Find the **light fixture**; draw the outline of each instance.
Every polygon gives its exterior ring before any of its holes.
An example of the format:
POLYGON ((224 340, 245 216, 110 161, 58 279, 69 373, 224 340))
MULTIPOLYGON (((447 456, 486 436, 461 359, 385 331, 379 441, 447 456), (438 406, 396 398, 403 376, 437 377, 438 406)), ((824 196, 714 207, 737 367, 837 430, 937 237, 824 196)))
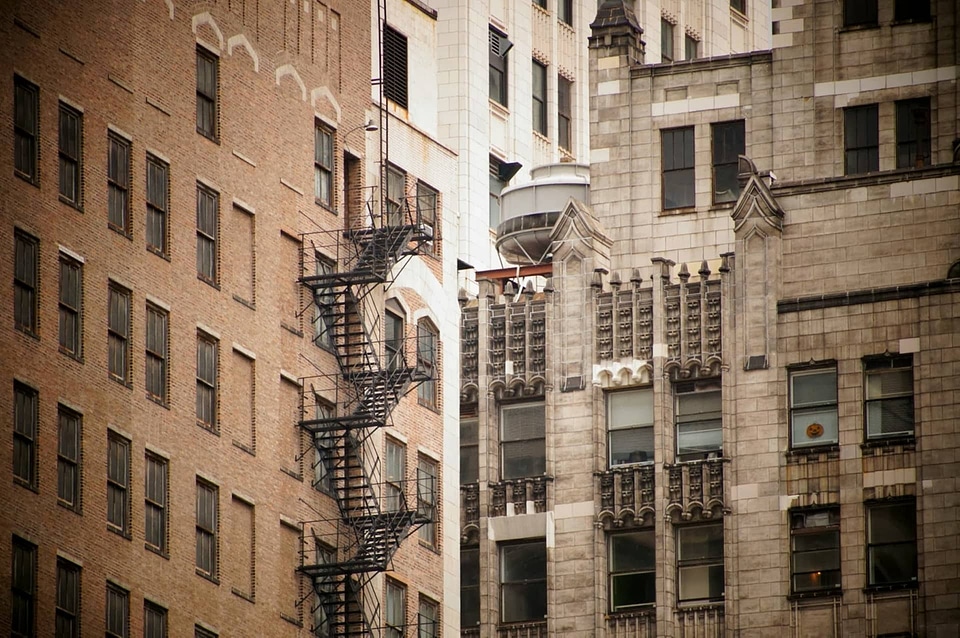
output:
POLYGON ((379 129, 378 125, 371 119, 373 118, 368 118, 367 122, 364 126, 364 130, 367 132, 373 132, 379 129))

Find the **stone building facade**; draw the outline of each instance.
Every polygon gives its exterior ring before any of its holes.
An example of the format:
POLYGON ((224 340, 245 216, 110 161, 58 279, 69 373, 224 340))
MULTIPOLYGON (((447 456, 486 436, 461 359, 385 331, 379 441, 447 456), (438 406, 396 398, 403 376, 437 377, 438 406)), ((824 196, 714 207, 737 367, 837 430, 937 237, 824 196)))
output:
POLYGON ((0 626, 14 635, 225 636, 367 635, 386 626, 456 632, 456 483, 445 507, 442 483, 457 474, 445 467, 444 449, 457 447, 442 422, 456 420, 456 367, 444 368, 440 341, 456 341, 455 295, 456 216, 453 156, 428 129, 414 132, 391 115, 390 96, 371 95, 372 52, 390 7, 371 2, 154 2, 12 3, 0 21, 1 59, 9 83, 0 100, 4 152, 0 161, 0 270, 8 283, 0 339, 2 392, 0 463, 8 474, 1 489, 0 626))
POLYGON ((623 1, 602 4, 590 36, 591 126, 590 202, 569 200, 541 232, 552 258, 549 264, 490 275, 475 297, 461 299, 461 511, 463 636, 955 636, 960 628, 957 384, 953 377, 960 355, 960 166, 957 103, 957 6, 952 2, 877 3, 806 0, 774 8, 776 49, 669 64, 644 56, 644 25, 623 1))

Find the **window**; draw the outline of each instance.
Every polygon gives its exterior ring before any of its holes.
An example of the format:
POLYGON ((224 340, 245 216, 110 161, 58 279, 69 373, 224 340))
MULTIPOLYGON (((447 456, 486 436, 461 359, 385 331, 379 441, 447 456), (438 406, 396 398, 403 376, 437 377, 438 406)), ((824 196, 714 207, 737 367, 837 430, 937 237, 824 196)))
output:
POLYGON ((673 62, 675 57, 674 48, 675 25, 663 18, 661 20, 661 57, 663 63, 673 62))
MULTIPOLYGON (((896 102, 896 131, 897 153, 897 168, 908 168, 928 166, 932 163, 931 150, 931 111, 929 98, 906 100, 896 102)), ((917 2, 910 5, 914 6, 921 3, 917 2)))
POLYGON ((730 6, 741 13, 746 14, 746 0, 730 0, 730 6))
POLYGON ((905 437, 914 435, 914 409, 912 355, 869 358, 865 360, 865 415, 867 439, 881 439, 889 437, 905 437))
POLYGON ((386 627, 385 638, 404 638, 405 634, 406 623, 405 619, 406 607, 406 588, 395 581, 388 579, 386 583, 385 610, 385 621, 386 627))
POLYGON ((14 408, 15 416, 13 439, 13 455, 14 477, 25 484, 35 489, 38 487, 37 456, 38 412, 38 391, 14 381, 15 404, 14 408))
POLYGON ((148 397, 165 405, 167 401, 167 378, 166 370, 168 347, 168 313, 150 304, 146 305, 146 352, 145 356, 146 390, 148 397))
POLYGON ((894 9, 894 22, 924 22, 930 20, 930 0, 895 0, 894 9))
POLYGON ((129 236, 131 232, 131 224, 129 206, 129 190, 131 170, 131 142, 111 133, 108 136, 108 165, 107 169, 108 185, 108 225, 114 229, 129 236))
POLYGON ((677 530, 679 593, 679 602, 722 599, 724 594, 723 535, 722 523, 698 526, 682 527, 677 530))
MULTIPOLYGON (((334 437, 333 433, 328 431, 314 433, 314 446, 315 450, 313 486, 320 491, 332 495, 334 491, 333 483, 335 462, 334 437)), ((332 419, 335 415, 335 407, 315 396, 315 419, 332 419)))
POLYGON ((147 546, 163 554, 167 552, 167 482, 168 464, 166 460, 148 452, 145 456, 145 477, 144 490, 145 504, 144 508, 145 518, 145 542, 147 546))
POLYGON ((438 408, 437 393, 438 384, 437 353, 439 340, 437 330, 425 320, 421 320, 417 325, 418 338, 417 343, 417 367, 419 372, 429 375, 430 379, 420 383, 417 390, 419 404, 434 409, 438 408))
POLYGON ((15 173, 34 184, 39 184, 39 87, 19 76, 14 76, 14 93, 15 173))
POLYGON ((676 398, 676 425, 677 453, 680 460, 694 460, 722 454, 722 393, 719 379, 702 381, 678 383, 674 387, 676 398))
POLYGON ((214 141, 218 141, 219 132, 218 127, 219 122, 218 103, 218 57, 198 46, 196 56, 197 79, 196 86, 196 125, 198 133, 214 141))
POLYGON ((502 162, 496 158, 490 155, 489 166, 489 224, 491 228, 496 229, 500 222, 500 201, 502 189, 506 186, 507 180, 503 180, 500 173, 502 162))
POLYGON ((144 638, 167 638, 167 609, 146 600, 144 602, 144 638))
POLYGON ((542 540, 500 546, 500 579, 501 621, 505 623, 529 621, 542 621, 547 615, 547 597, 546 568, 547 560, 546 543, 542 540))
POLYGON ((385 444, 385 454, 386 460, 385 473, 386 483, 384 492, 386 510, 395 512, 404 508, 405 504, 403 488, 405 475, 406 450, 404 446, 392 439, 387 438, 385 444))
POLYGON ((558 75, 558 145, 562 148, 568 150, 572 150, 572 110, 573 82, 561 75, 558 75))
POLYGON ((720 203, 734 202, 739 197, 740 187, 738 179, 739 163, 739 156, 745 154, 745 124, 743 120, 720 123, 712 125, 713 159, 713 203, 720 203))
POLYGON ((843 27, 864 26, 873 26, 877 25, 877 0, 844 0, 843 5, 843 27))
POLYGON ((195 625, 194 629, 195 633, 194 638, 218 638, 218 634, 203 627, 199 625, 195 625))
POLYGON ((796 448, 838 444, 837 376, 835 367, 809 370, 791 371, 789 375, 790 390, 791 446, 796 448))
POLYGON ((59 344, 60 350, 78 359, 82 357, 82 264, 75 260, 61 253, 59 262, 60 270, 59 293, 59 344))
POLYGON ((536 60, 532 60, 532 119, 534 131, 543 135, 547 135, 547 112, 546 108, 547 82, 547 73, 546 66, 536 60))
POLYGON ((696 60, 699 56, 699 41, 689 35, 685 35, 684 41, 685 49, 685 60, 696 60))
POLYGON ((867 505, 867 537, 868 585, 873 586, 904 584, 916 582, 917 578, 916 502, 912 499, 907 501, 879 502, 867 505))
POLYGON ((164 257, 168 256, 168 219, 169 165, 148 153, 146 161, 146 204, 147 208, 146 225, 146 241, 148 249, 164 257))
POLYGON ((130 354, 130 345, 129 341, 130 329, 130 291, 110 281, 108 289, 108 365, 110 377, 124 384, 129 384, 130 354))
POLYGON ((199 184, 197 188, 197 272, 200 279, 214 285, 218 285, 218 264, 219 260, 218 247, 219 221, 219 193, 199 184))
POLYGON ((130 494, 130 442, 111 431, 108 434, 107 485, 107 516, 108 528, 125 536, 129 536, 130 494))
POLYGON ((58 405, 58 498, 60 503, 76 511, 80 510, 80 476, 82 425, 81 415, 61 405, 58 405))
POLYGON ((626 533, 610 534, 609 539, 610 603, 612 612, 628 611, 640 606, 654 604, 656 600, 655 575, 655 531, 651 529, 626 533))
POLYGON ((106 586, 106 636, 110 638, 129 638, 129 592, 113 583, 108 582, 106 586))
MULTIPOLYGON (((339 604, 335 596, 331 596, 336 590, 336 583, 329 577, 314 580, 313 620, 312 635, 316 638, 331 638, 333 634, 330 609, 339 604)), ((336 550, 319 542, 315 538, 315 547, 316 563, 320 565, 327 565, 337 562, 336 550)), ((349 598, 352 593, 352 585, 348 584, 345 594, 346 604, 350 604, 349 598)))
POLYGON ((610 467, 630 463, 654 461, 653 396, 652 388, 607 393, 606 398, 609 456, 610 467))
POLYGON ((439 635, 438 629, 439 611, 439 607, 436 602, 426 598, 421 595, 419 600, 418 621, 418 638, 437 638, 439 635))
POLYGON ((392 27, 385 24, 383 34, 383 58, 384 62, 383 73, 383 88, 384 96, 402 108, 408 108, 408 50, 407 37, 392 27))
POLYGON ((848 108, 844 109, 844 138, 845 160, 845 175, 852 175, 879 170, 878 106, 873 104, 864 106, 848 108))
POLYGON ((480 624, 480 577, 479 546, 460 548, 460 570, 461 628, 466 629, 476 627, 480 624))
POLYGON ((218 487, 198 479, 197 484, 196 533, 196 566, 198 573, 216 579, 218 575, 218 548, 217 544, 218 522, 218 487))
POLYGON ((561 22, 572 26, 573 22, 573 0, 557 0, 557 8, 558 18, 561 22))
POLYGON ((386 323, 385 328, 385 343, 384 343, 386 363, 386 369, 389 371, 395 371, 405 367, 405 358, 403 345, 404 325, 403 319, 398 315, 388 311, 385 314, 386 323))
POLYGON ((792 592, 796 594, 835 590, 839 591, 841 585, 839 508, 796 511, 791 512, 791 566, 792 592))
POLYGON ((504 34, 490 26, 489 31, 489 98, 503 106, 508 106, 508 67, 507 54, 513 45, 504 34))
POLYGON ((547 4, 547 0, 533 0, 533 4, 544 9, 546 9, 547 4))
POLYGON ((430 522, 426 523, 419 528, 418 533, 419 539, 435 549, 437 542, 437 528, 436 523, 438 519, 437 502, 437 463, 421 455, 418 462, 417 481, 417 508, 418 514, 430 518, 430 522))
POLYGON ((202 332, 198 332, 197 339, 196 413, 198 425, 214 432, 218 431, 218 341, 202 332))
POLYGON ((479 471, 479 443, 478 439, 479 431, 479 421, 477 417, 467 418, 460 417, 460 485, 477 483, 479 471))
POLYGON ((315 127, 315 202, 329 207, 333 207, 333 181, 334 163, 333 132, 317 120, 315 127))
POLYGON ((78 111, 61 102, 59 106, 59 192, 61 199, 77 208, 82 210, 82 114, 78 111))
POLYGON ((80 567, 68 561, 58 558, 57 563, 57 581, 55 635, 59 638, 77 638, 80 634, 80 623, 79 619, 81 588, 80 575, 80 567))
POLYGON ((389 165, 387 171, 387 224, 390 226, 398 226, 404 224, 406 198, 405 187, 406 177, 405 173, 389 165))
POLYGON ((437 236, 437 226, 438 192, 422 182, 417 181, 417 206, 418 222, 424 234, 431 238, 424 246, 424 251, 430 254, 434 254, 434 241, 437 236))
POLYGON ((36 588, 37 564, 37 547, 23 539, 13 535, 12 546, 12 574, 11 578, 12 600, 12 612, 11 627, 13 636, 26 638, 36 636, 36 588))
MULTIPOLYGON (((336 347, 335 330, 337 319, 336 296, 333 286, 324 286, 315 292, 314 297, 315 304, 314 315, 314 344, 331 348, 336 347)), ((327 278, 336 272, 336 263, 316 251, 314 255, 315 261, 315 276, 327 278)))
POLYGON ((36 336, 38 332, 38 315, 39 269, 39 240, 16 229, 15 236, 14 310, 16 328, 23 331, 36 336))
POLYGON ((501 473, 503 479, 539 476, 545 474, 545 411, 543 402, 507 405, 501 407, 501 450, 502 460, 501 473))
POLYGON ((694 127, 677 128, 661 131, 662 151, 663 204, 665 210, 695 206, 694 133, 694 127))

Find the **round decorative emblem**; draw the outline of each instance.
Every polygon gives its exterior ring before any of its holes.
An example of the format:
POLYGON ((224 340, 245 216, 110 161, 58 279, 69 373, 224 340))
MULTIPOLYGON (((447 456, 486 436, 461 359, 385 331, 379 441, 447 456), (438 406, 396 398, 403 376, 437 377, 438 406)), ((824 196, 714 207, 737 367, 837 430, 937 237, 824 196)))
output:
POLYGON ((824 427, 818 423, 812 423, 807 427, 806 432, 807 437, 812 438, 818 438, 823 435, 824 431, 824 427))

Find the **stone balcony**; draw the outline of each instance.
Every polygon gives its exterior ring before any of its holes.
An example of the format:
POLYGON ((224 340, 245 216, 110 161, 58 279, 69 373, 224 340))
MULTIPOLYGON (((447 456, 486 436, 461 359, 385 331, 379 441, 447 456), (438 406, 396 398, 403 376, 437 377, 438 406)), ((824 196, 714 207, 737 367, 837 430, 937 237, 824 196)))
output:
POLYGON ((687 461, 663 465, 668 481, 666 514, 675 522, 716 519, 729 512, 724 495, 724 465, 730 459, 720 458, 702 460, 687 461))
POLYGON ((656 610, 652 606, 642 610, 629 612, 613 613, 606 616, 606 626, 607 636, 614 636, 618 638, 655 638, 656 634, 656 610))
POLYGON ((479 540, 479 483, 468 483, 460 486, 460 516, 461 542, 466 543, 479 540))
POLYGON ((676 609, 677 628, 680 632, 675 635, 685 638, 722 638, 725 634, 724 609, 723 602, 701 606, 676 609))
POLYGON ((489 516, 493 517, 529 514, 546 512, 547 506, 547 486, 554 478, 549 476, 536 476, 523 478, 509 479, 489 483, 491 498, 489 516))
POLYGON ((618 466, 605 471, 596 473, 600 498, 600 507, 597 517, 598 521, 607 529, 642 525, 651 523, 655 514, 655 493, 654 465, 652 464, 618 466))
POLYGON ((497 627, 497 638, 546 638, 548 634, 547 631, 547 623, 545 619, 544 621, 517 623, 506 625, 501 625, 497 627))

